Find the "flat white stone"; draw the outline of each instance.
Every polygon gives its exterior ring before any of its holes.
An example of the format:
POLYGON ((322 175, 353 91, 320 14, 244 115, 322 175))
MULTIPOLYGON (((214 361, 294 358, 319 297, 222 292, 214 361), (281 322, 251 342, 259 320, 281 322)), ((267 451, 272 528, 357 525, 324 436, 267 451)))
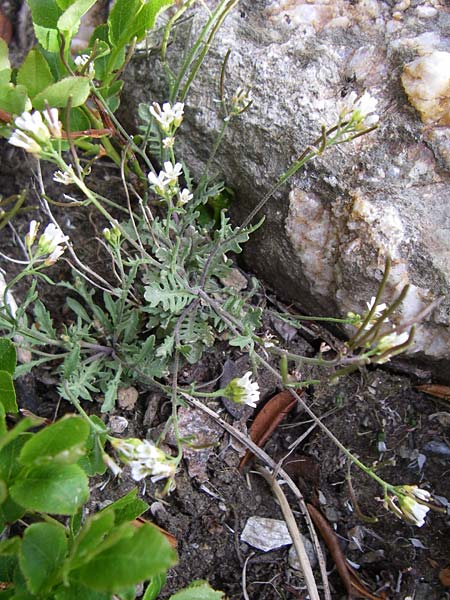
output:
POLYGON ((241 540, 253 547, 265 552, 292 544, 292 540, 285 522, 280 520, 255 516, 248 519, 241 536, 241 540))

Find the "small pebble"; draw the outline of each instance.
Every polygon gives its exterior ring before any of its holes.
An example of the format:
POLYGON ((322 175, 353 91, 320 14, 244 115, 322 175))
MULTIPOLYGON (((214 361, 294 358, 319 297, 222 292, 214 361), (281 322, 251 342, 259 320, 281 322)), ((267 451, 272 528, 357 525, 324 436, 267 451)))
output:
POLYGON ((448 457, 450 457, 450 447, 442 441, 434 440, 427 443, 423 448, 423 452, 448 457))
POLYGON ((118 434, 122 433, 126 430, 128 426, 128 422, 126 418, 119 416, 111 416, 109 420, 109 428, 112 433, 118 434))

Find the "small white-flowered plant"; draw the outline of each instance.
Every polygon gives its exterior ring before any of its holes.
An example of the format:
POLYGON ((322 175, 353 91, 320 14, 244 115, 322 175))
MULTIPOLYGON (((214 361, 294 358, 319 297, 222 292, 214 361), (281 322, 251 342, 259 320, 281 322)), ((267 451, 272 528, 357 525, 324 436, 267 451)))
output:
POLYGON ((378 100, 366 92, 359 98, 354 91, 349 94, 341 110, 340 115, 340 119, 349 118, 356 130, 362 130, 373 126, 377 124, 379 120, 379 116, 375 112, 378 100))
POLYGON ((23 149, 27 152, 34 155, 39 156, 41 152, 41 146, 31 137, 26 134, 21 130, 17 129, 12 134, 9 139, 9 143, 15 146, 23 149))
POLYGON ((223 395, 227 397, 237 404, 245 404, 251 407, 255 408, 260 396, 258 383, 251 380, 252 373, 248 370, 242 377, 233 379, 226 387, 223 392, 223 395))
POLYGON ((65 185, 69 185, 75 182, 75 173, 72 166, 70 164, 65 171, 59 170, 55 172, 53 176, 53 180, 58 183, 65 185))
POLYGON ((39 255, 49 254, 49 261, 51 255, 52 260, 61 256, 63 250, 62 245, 66 243, 69 239, 69 237, 63 234, 60 228, 51 222, 45 229, 38 242, 38 251, 39 255))
POLYGON ((246 90, 242 88, 238 88, 233 96, 232 96, 230 104, 230 115, 236 116, 240 114, 249 108, 253 101, 252 93, 250 89, 246 90))
POLYGON ((146 477, 151 477, 152 481, 157 481, 163 478, 174 477, 176 470, 176 464, 175 460, 167 455, 148 440, 141 440, 136 438, 122 439, 115 438, 110 442, 118 452, 120 459, 131 468, 131 477, 136 481, 140 481, 146 477))
POLYGON ((399 333, 393 332, 382 337, 377 343, 375 349, 377 355, 384 355, 377 362, 380 364, 382 364, 389 361, 392 356, 396 353, 396 349, 406 343, 409 338, 409 334, 406 332, 399 333), (392 352, 388 351, 392 350, 392 352))
POLYGON ((432 495, 426 490, 422 489, 417 486, 404 485, 395 487, 393 491, 395 495, 387 498, 389 508, 399 517, 404 519, 408 522, 419 527, 424 525, 426 516, 430 509, 429 503, 432 495))
POLYGON ((188 203, 193 198, 193 194, 186 188, 185 188, 179 193, 178 198, 178 205, 182 206, 188 203))
POLYGON ((182 166, 179 162, 174 165, 169 161, 165 161, 164 164, 164 169, 157 175, 151 171, 148 175, 148 179, 154 190, 157 194, 163 197, 171 196, 175 193, 175 189, 178 183, 178 178, 182 172, 182 166))
POLYGON ((89 64, 87 71, 87 75, 91 78, 95 76, 95 70, 93 62, 89 62, 90 60, 90 56, 86 54, 82 54, 74 58, 74 62, 76 66, 77 66, 79 71, 83 71, 83 69, 88 62, 89 64))
POLYGON ((27 247, 30 248, 34 243, 36 239, 37 233, 40 225, 36 220, 32 220, 29 225, 29 230, 26 236, 25 237, 25 242, 27 247))
POLYGON ((58 108, 50 108, 43 111, 43 115, 47 123, 47 127, 51 136, 54 138, 59 139, 62 137, 62 131, 61 124, 59 120, 58 108))
POLYGON ((37 142, 47 143, 51 137, 49 129, 42 119, 42 115, 39 111, 35 111, 32 113, 24 111, 20 116, 16 118, 14 123, 16 127, 25 133, 32 136, 37 142))
POLYGON ((183 118, 184 110, 184 104, 179 102, 178 102, 172 106, 167 102, 161 107, 158 103, 154 102, 150 108, 150 112, 157 121, 161 129, 165 132, 173 131, 180 126, 183 118))

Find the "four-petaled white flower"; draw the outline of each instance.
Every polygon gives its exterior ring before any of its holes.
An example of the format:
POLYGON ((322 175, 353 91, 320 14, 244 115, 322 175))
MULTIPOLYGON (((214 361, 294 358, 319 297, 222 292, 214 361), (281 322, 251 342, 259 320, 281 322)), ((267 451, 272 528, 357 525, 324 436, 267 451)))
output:
POLYGON ((64 244, 69 240, 68 236, 64 235, 60 228, 53 224, 53 223, 48 224, 40 238, 38 244, 38 250, 41 255, 48 254, 58 258, 61 254, 57 248, 64 244))
POLYGON ((431 507, 427 505, 431 498, 431 494, 426 490, 422 489, 415 485, 411 486, 405 485, 396 487, 397 495, 392 500, 398 501, 398 511, 396 511, 397 505, 394 504, 394 510, 398 516, 402 517, 409 522, 419 527, 423 526, 425 522, 425 518, 431 507))
POLYGON ((406 343, 409 338, 409 334, 406 332, 398 333, 394 331, 391 333, 384 336, 378 341, 375 349, 377 355, 383 355, 383 357, 377 361, 378 364, 382 364, 389 361, 392 355, 397 353, 396 349, 406 343), (388 351, 392 350, 392 352, 388 351))
POLYGON ((148 177, 149 183, 152 185, 155 192, 163 197, 168 195, 173 196, 176 192, 176 187, 178 183, 178 178, 182 173, 182 165, 179 163, 172 164, 169 160, 164 163, 164 169, 157 175, 153 172, 149 172, 148 177))
POLYGON ((56 247, 50 254, 47 258, 44 263, 45 266, 50 266, 54 264, 60 257, 64 252, 65 248, 62 246, 56 246, 56 247))
POLYGON ((72 166, 70 164, 65 171, 59 170, 55 172, 53 176, 53 180, 64 185, 69 185, 75 182, 75 173, 72 166))
POLYGON ((59 139, 62 137, 62 133, 61 124, 59 120, 58 109, 56 108, 50 108, 43 111, 43 115, 47 123, 48 130, 53 138, 59 139))
POLYGON ((29 230, 26 236, 25 237, 25 242, 28 248, 30 248, 33 244, 36 238, 37 233, 40 225, 36 220, 32 220, 29 225, 29 230))
POLYGON ((360 97, 353 91, 349 95, 346 100, 340 114, 341 119, 345 118, 349 118, 356 130, 360 130, 365 129, 374 125, 379 122, 379 116, 375 112, 378 100, 366 92, 360 97))
POLYGON ((36 111, 32 113, 24 111, 20 116, 16 118, 14 123, 16 127, 32 137, 38 142, 47 143, 51 137, 49 129, 43 120, 40 112, 36 111))
POLYGON ((223 392, 223 394, 234 402, 240 404, 245 404, 251 407, 255 408, 256 404, 259 400, 259 386, 257 382, 252 382, 251 379, 252 373, 248 370, 242 377, 233 379, 226 387, 223 392))
POLYGON ((160 125, 161 129, 165 132, 178 128, 182 121, 184 110, 184 104, 179 102, 178 102, 172 106, 167 102, 161 107, 158 103, 154 102, 150 108, 150 112, 160 125))
POLYGON ((164 171, 161 172, 160 175, 164 174, 163 175, 166 180, 168 185, 176 185, 178 181, 178 177, 182 174, 182 165, 176 162, 174 166, 170 161, 164 162, 164 171))
POLYGON ((140 481, 149 475, 153 481, 158 481, 159 479, 173 477, 176 471, 176 463, 174 459, 166 454, 151 442, 147 440, 141 440, 136 438, 122 439, 115 438, 110 442, 118 452, 121 459, 124 463, 129 465, 131 469, 131 476, 136 481, 140 481))
POLYGON ((193 197, 193 194, 186 188, 185 188, 179 193, 178 200, 178 205, 182 206, 189 202, 193 197))
POLYGON ((8 141, 11 144, 15 146, 23 149, 27 152, 34 155, 39 155, 41 151, 41 146, 31 137, 26 134, 22 131, 17 128, 12 134, 8 141))
POLYGON ((76 66, 77 66, 79 71, 83 71, 83 66, 84 68, 87 63, 89 63, 87 74, 89 77, 93 77, 95 74, 95 68, 93 62, 89 62, 91 57, 87 54, 83 54, 78 56, 74 57, 74 62, 76 66))

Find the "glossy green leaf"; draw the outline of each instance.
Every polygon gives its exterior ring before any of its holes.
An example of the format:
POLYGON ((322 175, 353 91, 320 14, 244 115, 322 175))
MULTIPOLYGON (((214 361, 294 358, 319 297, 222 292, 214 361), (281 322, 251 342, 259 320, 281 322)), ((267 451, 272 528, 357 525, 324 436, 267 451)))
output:
POLYGON ((25 508, 13 501, 9 495, 4 502, 0 506, 0 533, 6 525, 14 523, 24 515, 26 511, 25 508))
POLYGON ((0 402, 0 439, 7 433, 6 420, 6 412, 2 404, 0 402))
POLYGON ((68 31, 74 34, 79 28, 81 17, 95 4, 96 0, 77 0, 71 4, 58 19, 57 26, 60 31, 68 31))
POLYGON ((24 533, 19 559, 20 568, 26 580, 28 589, 33 593, 37 593, 50 584, 52 579, 58 569, 66 554, 68 546, 64 526, 51 523, 35 523, 27 527, 24 533))
POLYGON ((84 445, 88 437, 90 428, 84 419, 78 416, 68 416, 46 427, 32 437, 23 447, 19 457, 19 460, 22 465, 43 464, 51 460, 65 464, 73 463, 78 461, 80 457, 80 450, 84 445), (75 448, 75 452, 70 451, 75 448))
POLYGON ((13 377, 16 365, 16 352, 14 344, 10 340, 4 339, 0 339, 0 370, 8 372, 13 377))
POLYGON ((15 502, 32 510, 54 514, 68 515, 75 514, 80 506, 87 501, 89 494, 88 480, 83 470, 77 465, 67 465, 51 464, 31 469, 24 478, 16 482, 10 489, 10 495, 15 502))
POLYGON ((146 525, 138 529, 130 525, 126 530, 133 534, 129 537, 117 540, 118 542, 96 555, 90 562, 73 573, 73 578, 98 591, 118 592, 125 587, 147 580, 171 567, 176 561, 176 554, 166 539, 156 528, 146 525))
POLYGON ((54 81, 48 63, 38 49, 33 48, 28 54, 18 71, 17 78, 17 83, 24 85, 27 88, 29 97, 32 99, 41 91, 49 86, 54 81))
POLYGON ((52 107, 62 108, 66 106, 69 98, 72 97, 72 107, 80 106, 86 101, 90 93, 89 82, 89 78, 85 77, 69 76, 49 86, 38 94, 33 101, 34 106, 39 110, 44 110, 46 101, 52 107))
POLYGON ((18 413, 18 407, 16 401, 16 396, 12 377, 10 373, 6 371, 0 370, 0 402, 3 406, 6 412, 14 413, 18 413))
POLYGON ((37 417, 26 417, 20 420, 15 427, 11 429, 0 438, 0 450, 5 447, 24 432, 26 430, 36 426, 42 424, 43 420, 37 417))
POLYGON ((178 592, 170 597, 170 600, 222 600, 226 597, 223 592, 213 590, 207 582, 203 581, 197 581, 192 583, 185 589, 178 592))

